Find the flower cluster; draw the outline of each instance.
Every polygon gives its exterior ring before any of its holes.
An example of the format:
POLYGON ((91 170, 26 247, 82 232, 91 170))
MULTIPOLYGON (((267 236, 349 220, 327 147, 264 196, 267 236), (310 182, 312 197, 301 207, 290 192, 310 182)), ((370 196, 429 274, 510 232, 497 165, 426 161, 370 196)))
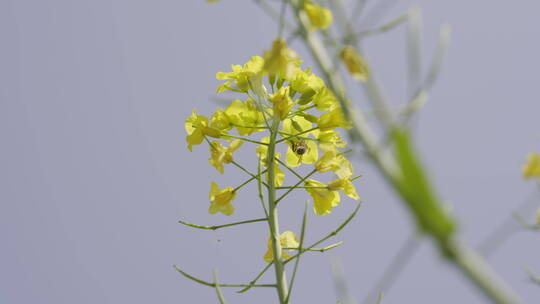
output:
MULTIPOLYGON (((209 212, 213 214, 219 212, 229 216, 235 211, 232 202, 235 198, 237 190, 250 181, 257 180, 268 188, 270 183, 277 190, 291 191, 295 189, 304 189, 313 199, 313 211, 319 215, 329 214, 340 202, 340 191, 356 200, 360 199, 352 182, 354 170, 343 149, 348 145, 337 130, 350 128, 351 124, 345 117, 340 105, 333 92, 325 86, 325 82, 309 69, 302 69, 300 60, 296 53, 288 48, 285 41, 278 39, 262 57, 256 55, 243 65, 232 65, 230 72, 217 72, 216 79, 225 81, 217 87, 217 92, 233 92, 243 94, 242 99, 233 99, 225 109, 217 109, 209 118, 198 114, 195 109, 185 123, 186 139, 189 150, 207 141, 210 151, 209 163, 223 175, 226 164, 234 164, 252 177, 237 188, 228 187, 221 190, 215 182, 211 183, 209 212), (255 153, 258 158, 260 175, 265 174, 263 178, 247 170, 234 159, 234 153, 246 142, 256 144, 255 153), (320 173, 331 172, 336 177, 331 182, 325 183, 309 178, 316 172, 320 173), (293 186, 284 186, 286 172, 291 172, 301 180, 293 186), (308 176, 301 176, 295 167, 311 167, 312 171, 308 176), (276 149, 272 160, 268 159, 270 143, 276 149), (270 182, 267 170, 272 163, 274 180, 270 182)), ((281 236, 284 247, 295 247, 295 235, 290 231, 281 236)), ((266 253, 265 260, 272 260, 271 253, 266 253)))

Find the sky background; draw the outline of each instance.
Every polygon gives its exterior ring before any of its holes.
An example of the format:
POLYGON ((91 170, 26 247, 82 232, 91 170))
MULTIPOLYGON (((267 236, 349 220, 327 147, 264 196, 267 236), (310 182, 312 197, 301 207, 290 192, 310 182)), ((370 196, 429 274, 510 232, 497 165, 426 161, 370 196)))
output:
MULTIPOLYGON (((204 1, 162 0, 0 0, 0 303, 217 303, 213 290, 181 277, 170 265, 177 264, 189 272, 210 281, 212 269, 217 268, 221 282, 246 283, 261 269, 268 235, 264 223, 213 232, 191 229, 177 223, 178 218, 208 226, 261 216, 254 185, 239 194, 235 202, 237 212, 232 216, 208 215, 208 189, 213 179, 221 186, 235 186, 246 179, 238 169, 227 166, 223 176, 207 163, 208 148, 202 145, 187 151, 183 123, 194 108, 208 117, 215 109, 216 71, 227 71, 231 64, 240 64, 269 48, 276 35, 276 24, 250 1, 226 1, 211 5, 204 1)), ((473 246, 480 242, 524 200, 531 197, 540 206, 540 199, 532 183, 521 180, 520 167, 528 151, 540 151, 539 118, 540 1, 392 1, 382 18, 369 21, 371 0, 358 28, 380 24, 406 11, 411 4, 418 3, 423 11, 423 64, 429 64, 441 25, 447 23, 452 27, 452 43, 440 77, 416 125, 416 139, 438 190, 459 220, 461 236, 473 246)), ((336 303, 330 263, 333 258, 341 260, 349 288, 356 299, 362 300, 405 239, 415 231, 408 214, 369 163, 357 161, 354 168, 364 176, 355 184, 365 204, 353 222, 333 241, 344 240, 343 246, 323 254, 305 254, 292 298, 295 303, 336 303)), ((422 240, 419 251, 385 297, 384 303, 488 303, 460 274, 443 260, 428 240, 422 240)), ((391 105, 398 106, 406 100, 405 27, 364 40, 365 54, 391 105)), ((540 298, 540 288, 527 281, 524 265, 540 273, 540 235, 520 231, 490 257, 489 262, 529 304, 540 298)), ((337 226, 355 206, 353 201, 345 198, 333 214, 322 217, 310 213, 307 241, 315 240, 337 226)), ((305 193, 294 194, 281 213, 282 228, 299 231, 305 193)), ((232 290, 224 290, 229 303, 276 303, 275 290, 255 289, 239 296, 232 290)), ((245 143, 237 158, 255 169, 254 147, 245 143)), ((304 67, 314 63, 298 41, 291 46, 305 59, 304 67)), ((360 87, 350 86, 353 102, 364 103, 365 97, 360 87)), ((270 274, 260 281, 268 282, 275 278, 270 274)))

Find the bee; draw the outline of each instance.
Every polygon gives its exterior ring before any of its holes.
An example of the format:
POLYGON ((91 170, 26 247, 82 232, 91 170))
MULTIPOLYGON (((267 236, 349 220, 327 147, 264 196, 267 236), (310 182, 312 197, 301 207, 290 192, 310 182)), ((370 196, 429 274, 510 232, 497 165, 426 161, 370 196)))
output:
POLYGON ((309 152, 310 150, 309 146, 307 144, 304 139, 300 139, 296 141, 291 141, 291 148, 294 153, 299 156, 298 163, 299 164, 301 163, 303 155, 309 152))

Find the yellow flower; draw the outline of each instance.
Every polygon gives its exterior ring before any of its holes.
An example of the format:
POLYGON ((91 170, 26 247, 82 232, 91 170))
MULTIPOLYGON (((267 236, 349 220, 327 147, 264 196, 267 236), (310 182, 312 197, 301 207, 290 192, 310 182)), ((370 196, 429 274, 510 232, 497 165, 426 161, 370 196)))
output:
POLYGON ((320 182, 310 179, 305 182, 305 185, 309 187, 318 187, 316 188, 306 188, 306 190, 312 197, 314 201, 314 212, 319 215, 325 215, 331 212, 333 207, 337 206, 340 202, 340 196, 338 192, 329 190, 326 185, 320 182))
MULTIPOLYGON (((274 166, 275 170, 274 177, 274 184, 277 188, 282 185, 284 181, 285 174, 279 166, 277 159, 279 159, 281 155, 280 153, 275 153, 274 166)), ((256 152, 262 164, 266 169, 268 164, 267 159, 267 155, 268 147, 265 145, 260 145, 256 147, 256 152)), ((269 143, 269 137, 261 137, 261 142, 265 143, 269 143)), ((268 183, 268 174, 266 174, 266 180, 268 183)))
POLYGON ((324 155, 315 163, 315 168, 318 172, 323 173, 329 171, 333 171, 338 177, 343 178, 348 178, 353 175, 353 170, 352 165, 349 160, 335 150, 331 151, 324 152, 324 155))
POLYGON ((238 139, 234 139, 231 143, 229 147, 222 146, 221 142, 217 141, 212 142, 210 148, 211 156, 209 159, 209 163, 213 166, 222 174, 224 173, 223 163, 228 164, 233 161, 233 154, 244 142, 238 139))
POLYGON ((328 189, 332 191, 343 190, 344 193, 348 196, 356 200, 360 199, 359 198, 354 185, 349 179, 350 178, 341 178, 333 181, 328 184, 328 189))
POLYGON ((272 49, 264 52, 264 69, 271 75, 277 75, 279 78, 289 80, 293 77, 295 71, 300 67, 301 61, 296 53, 287 47, 287 45, 285 41, 281 39, 276 39, 273 43, 272 49))
MULTIPOLYGON (((279 240, 282 248, 298 248, 299 244, 299 243, 295 234, 291 231, 285 231, 279 236, 279 240)), ((265 261, 269 263, 273 261, 274 257, 272 247, 272 237, 270 237, 268 241, 268 248, 264 256, 264 261, 265 261)), ((282 249, 282 257, 283 259, 287 259, 290 257, 285 250, 286 249, 282 249)))
POLYGON ((339 106, 338 100, 337 100, 335 96, 328 88, 324 87, 323 87, 313 96, 313 100, 312 101, 315 106, 315 108, 321 111, 329 111, 334 109, 339 106))
POLYGON ((536 178, 540 178, 540 155, 537 153, 529 153, 527 156, 527 163, 522 166, 523 178, 525 179, 536 178))
POLYGON ((258 110, 256 105, 253 100, 248 100, 244 102, 237 100, 233 100, 230 105, 226 108, 224 112, 227 116, 231 124, 235 126, 237 130, 240 135, 249 135, 255 132, 265 130, 262 128, 258 129, 254 127, 261 127, 264 123, 264 118, 263 113, 258 110))
POLYGON ((226 114, 226 112, 220 109, 218 109, 210 118, 210 127, 220 130, 224 132, 228 131, 233 128, 233 124, 230 117, 226 114))
POLYGON ((191 116, 186 119, 185 125, 185 129, 188 134, 186 138, 188 145, 188 149, 192 152, 192 146, 201 144, 205 136, 207 136, 219 138, 221 133, 220 130, 213 128, 208 126, 208 118, 204 116, 197 114, 195 109, 194 109, 191 116))
POLYGON ((210 191, 209 196, 211 203, 208 211, 210 214, 214 214, 220 212, 226 215, 231 215, 234 211, 234 207, 231 203, 234 198, 236 197, 236 193, 232 187, 228 187, 223 189, 219 189, 219 187, 216 182, 212 182, 210 191))
POLYGON ((331 151, 335 151, 339 147, 345 147, 347 144, 341 137, 338 132, 332 130, 328 130, 330 131, 318 132, 317 136, 318 144, 320 148, 323 152, 331 151))
POLYGON ((228 90, 239 92, 247 92, 249 89, 249 82, 257 80, 253 78, 260 78, 263 71, 264 60, 259 56, 253 56, 243 67, 239 65, 232 65, 231 67, 232 71, 228 73, 222 72, 218 72, 215 77, 219 80, 229 80, 224 83, 218 87, 217 92, 222 92, 228 90), (230 87, 233 82, 236 87, 230 87))
POLYGON ((365 82, 369 77, 369 68, 365 60, 358 52, 354 47, 350 46, 345 46, 340 53, 340 57, 347 69, 354 79, 361 82, 365 82))
POLYGON ((322 115, 321 116, 318 123, 319 128, 321 131, 332 130, 330 129, 341 128, 350 129, 352 126, 350 122, 346 119, 340 107, 336 107, 336 108, 329 112, 322 115))
POLYGON ((540 207, 537 211, 536 218, 536 223, 539 227, 540 225, 540 207))
POLYGON ((274 94, 270 96, 270 100, 273 104, 273 109, 274 113, 280 120, 284 120, 288 115, 291 109, 295 104, 292 100, 290 96, 290 87, 282 87, 274 94))
POLYGON ((320 6, 308 0, 304 1, 304 9, 309 19, 311 24, 314 29, 326 29, 331 25, 333 17, 332 12, 328 9, 320 6))

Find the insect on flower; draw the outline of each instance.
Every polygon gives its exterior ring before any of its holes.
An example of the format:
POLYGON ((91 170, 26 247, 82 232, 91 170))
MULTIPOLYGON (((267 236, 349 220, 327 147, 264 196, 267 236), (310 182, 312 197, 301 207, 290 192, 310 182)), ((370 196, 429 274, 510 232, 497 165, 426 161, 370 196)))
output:
POLYGON ((299 140, 295 141, 291 141, 291 148, 293 152, 300 156, 299 160, 298 158, 298 162, 299 164, 302 160, 302 156, 310 151, 310 149, 305 140, 300 138, 299 140))

